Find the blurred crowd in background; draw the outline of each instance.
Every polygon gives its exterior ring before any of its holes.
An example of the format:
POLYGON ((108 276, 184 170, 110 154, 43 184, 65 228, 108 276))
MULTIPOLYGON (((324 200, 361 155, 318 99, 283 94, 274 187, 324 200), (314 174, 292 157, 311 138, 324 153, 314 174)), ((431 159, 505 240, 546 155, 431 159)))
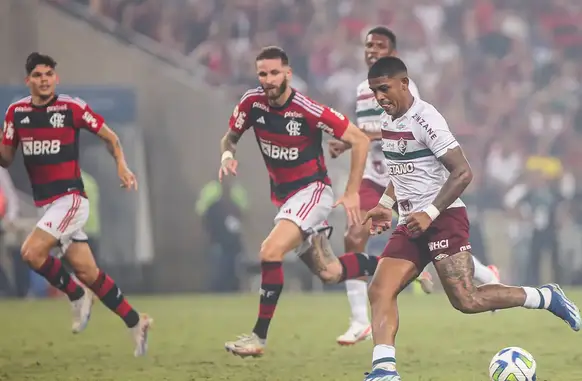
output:
MULTIPOLYGON (((51 0, 62 4, 74 2, 85 4, 93 16, 116 19, 122 33, 144 35, 183 56, 184 62, 203 71, 205 80, 211 85, 226 88, 235 100, 248 88, 256 86, 253 58, 262 45, 280 45, 289 53, 294 73, 293 85, 319 101, 329 104, 355 118, 355 88, 366 76, 363 54, 363 39, 368 29, 377 25, 385 25, 394 31, 399 39, 397 49, 424 99, 432 103, 442 112, 462 144, 475 172, 475 179, 465 198, 470 207, 476 237, 479 233, 480 211, 496 209, 506 213, 509 233, 517 251, 514 261, 519 268, 528 268, 516 282, 535 284, 539 279, 540 260, 551 253, 554 281, 582 282, 582 113, 582 2, 577 0, 201 0, 51 0)), ((483 259, 487 262, 487 249, 474 242, 483 259)))

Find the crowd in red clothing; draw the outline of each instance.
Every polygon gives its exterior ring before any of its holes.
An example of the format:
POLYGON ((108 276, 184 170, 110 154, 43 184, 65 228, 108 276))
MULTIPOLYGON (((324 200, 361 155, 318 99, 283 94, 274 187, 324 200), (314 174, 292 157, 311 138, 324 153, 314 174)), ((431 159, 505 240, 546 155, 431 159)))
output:
POLYGON ((311 96, 353 116, 356 86, 367 76, 363 58, 363 36, 371 26, 386 25, 398 35, 398 53, 405 62, 424 99, 434 104, 445 115, 452 129, 462 141, 477 175, 475 183, 489 207, 502 206, 506 193, 517 184, 531 182, 531 172, 542 176, 545 186, 570 203, 571 218, 582 227, 582 211, 574 212, 582 199, 582 76, 582 1, 575 0, 201 0, 52 0, 60 2, 80 2, 86 4, 92 13, 116 19, 124 30, 143 34, 183 55, 184 62, 199 67, 210 85, 227 88, 235 95, 256 84, 254 56, 260 47, 273 44, 282 46, 290 55, 295 76, 293 84, 311 96))

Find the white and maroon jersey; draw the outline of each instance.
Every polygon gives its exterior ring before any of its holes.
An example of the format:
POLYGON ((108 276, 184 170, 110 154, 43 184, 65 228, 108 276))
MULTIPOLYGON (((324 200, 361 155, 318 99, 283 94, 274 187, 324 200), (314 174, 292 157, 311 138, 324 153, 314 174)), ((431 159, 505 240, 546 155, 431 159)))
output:
POLYGON ((252 126, 268 171, 271 184, 271 197, 274 204, 279 207, 295 193, 315 182, 331 185, 324 159, 322 144, 322 131, 327 133, 338 139, 342 137, 349 124, 348 118, 329 107, 317 103, 294 89, 286 104, 279 107, 270 106, 263 90, 259 87, 247 91, 236 106, 229 122, 229 129, 239 135, 252 126))
MULTIPOLYGON (((356 114, 357 118, 357 126, 367 132, 380 132, 382 123, 382 115, 384 111, 378 104, 371 89, 370 91, 368 80, 364 80, 357 88, 356 114)), ((382 150, 382 144, 381 140, 375 140, 371 142, 363 178, 368 179, 382 186, 386 187, 389 182, 389 177, 387 173, 387 169, 382 150)), ((415 83, 409 79, 409 88, 412 94, 415 98, 420 99, 418 89, 415 83)))
MULTIPOLYGON (((398 223, 404 223, 405 218, 411 213, 421 211, 431 204, 449 176, 449 172, 438 159, 449 150, 458 146, 458 142, 452 134, 444 117, 431 104, 416 98, 410 109, 401 117, 394 120, 386 114, 383 119, 382 130, 383 150, 387 166, 387 172, 394 187, 400 218, 398 223)), ((465 206, 461 199, 457 199, 448 208, 465 206)))
POLYGON ((95 134, 99 132, 104 122, 102 116, 95 112, 82 100, 63 94, 54 97, 48 104, 41 106, 32 105, 30 96, 22 99, 10 105, 7 110, 4 121, 4 129, 2 144, 17 148, 21 144, 24 163, 31 183, 34 201, 37 206, 46 205, 67 194, 79 194, 86 198, 79 162, 79 133, 81 129, 85 129, 95 134))

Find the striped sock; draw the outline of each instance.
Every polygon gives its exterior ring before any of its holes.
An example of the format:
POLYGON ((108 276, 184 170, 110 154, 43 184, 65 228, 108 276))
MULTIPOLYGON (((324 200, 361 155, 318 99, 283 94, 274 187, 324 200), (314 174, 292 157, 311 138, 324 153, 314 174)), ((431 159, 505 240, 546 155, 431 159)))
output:
POLYGON ((261 268, 262 278, 260 294, 260 302, 258 318, 253 331, 259 338, 265 340, 267 336, 268 331, 271 320, 273 318, 276 307, 283 288, 284 279, 284 275, 282 266, 282 262, 261 262, 261 268))
POLYGON ((375 346, 373 350, 373 358, 372 369, 379 368, 391 371, 396 371, 395 347, 388 345, 381 344, 375 346))
POLYGON ((523 287, 522 288, 526 294, 526 298, 523 307, 530 309, 547 309, 550 305, 552 294, 551 290, 545 288, 523 287))
POLYGON ((84 290, 70 275, 65 269, 62 262, 57 258, 49 255, 41 267, 34 271, 42 276, 53 286, 66 294, 71 302, 80 299, 85 294, 84 290))
POLYGON ((99 297, 103 304, 116 314, 121 317, 127 326, 127 327, 131 328, 137 325, 139 321, 139 315, 126 300, 122 292, 111 278, 107 274, 100 270, 97 279, 89 288, 99 297))

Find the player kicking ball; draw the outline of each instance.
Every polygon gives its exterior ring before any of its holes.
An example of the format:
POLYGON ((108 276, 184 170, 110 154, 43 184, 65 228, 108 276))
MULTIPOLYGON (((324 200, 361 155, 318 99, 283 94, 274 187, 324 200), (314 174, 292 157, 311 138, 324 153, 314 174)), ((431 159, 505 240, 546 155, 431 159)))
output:
POLYGON ((101 115, 97 114, 82 100, 54 92, 58 79, 55 69, 57 64, 50 56, 32 52, 27 59, 25 67, 27 75, 26 82, 31 95, 10 105, 5 115, 2 142, 0 146, 0 166, 7 168, 12 164, 17 148, 21 145, 24 161, 32 187, 33 198, 41 216, 36 226, 26 239, 21 250, 23 260, 36 272, 45 278, 51 285, 65 293, 71 302, 73 315, 72 331, 77 334, 85 329, 90 317, 93 300, 93 294, 77 283, 65 269, 59 257, 50 256, 51 249, 58 247, 73 269, 76 277, 94 293, 111 311, 120 316, 130 331, 135 345, 134 356, 141 356, 146 353, 148 332, 153 320, 146 315, 138 313, 127 301, 121 291, 110 277, 97 267, 83 228, 89 216, 89 202, 84 190, 79 163, 79 131, 85 129, 99 136, 106 144, 117 165, 117 171, 123 187, 129 190, 137 190, 137 180, 127 166, 119 138, 105 123, 101 115))
POLYGON ((378 259, 362 253, 349 253, 338 258, 333 255, 327 237, 327 218, 334 207, 344 205, 350 225, 361 224, 360 205, 358 192, 365 164, 369 142, 365 134, 348 120, 345 116, 330 108, 317 103, 290 87, 292 73, 287 54, 279 47, 266 47, 256 57, 256 68, 260 87, 246 92, 234 110, 229 122, 229 129, 221 142, 221 167, 219 171, 219 180, 228 175, 236 175, 238 163, 234 158, 237 144, 244 132, 252 127, 268 171, 271 185, 271 200, 279 209, 275 219, 275 226, 262 244, 260 249, 261 277, 260 302, 258 316, 251 334, 242 335, 238 339, 225 343, 226 350, 241 357, 262 355, 266 344, 268 330, 283 288, 284 278, 282 264, 284 256, 291 251, 297 253, 307 266, 326 283, 334 283, 375 273, 378 259), (322 131, 351 145, 351 169, 345 194, 335 203, 325 163, 322 145, 322 131))
POLYGON ((366 375, 365 381, 401 381, 396 368, 395 340, 398 329, 398 312, 397 297, 401 290, 418 276, 428 263, 432 261, 452 306, 463 313, 470 314, 517 307, 532 309, 545 309, 564 321, 575 331, 580 331, 581 318, 579 308, 568 299, 558 285, 552 284, 539 287, 511 287, 499 284, 474 286, 474 268, 469 241, 469 223, 464 203, 459 198, 472 179, 471 169, 457 141, 450 131, 445 119, 432 105, 414 97, 409 90, 407 68, 401 60, 395 57, 384 57, 375 62, 368 71, 369 85, 379 105, 385 110, 387 117, 382 125, 383 149, 391 174, 391 181, 377 206, 368 212, 364 220, 372 220, 372 229, 378 233, 388 229, 392 216, 392 206, 398 205, 399 221, 382 255, 369 288, 374 346, 371 372, 366 375))
MULTIPOLYGON (((370 138, 371 142, 363 178, 359 192, 360 196, 362 218, 366 213, 377 205, 383 193, 390 181, 390 169, 387 165, 382 150, 382 138, 381 127, 384 111, 378 104, 369 86, 368 78, 358 86, 356 104, 357 126, 370 138)), ((336 338, 336 342, 341 345, 352 345, 371 337, 371 326, 368 316, 367 278, 345 281, 346 289, 351 312, 350 324, 346 332, 336 338)), ((382 26, 378 26, 369 30, 365 39, 364 55, 366 66, 371 67, 379 58, 397 55, 397 38, 391 30, 382 26)), ((346 230, 344 242, 345 252, 361 252, 365 250, 370 234, 371 221, 364 225, 352 225, 346 230)), ((499 283, 498 274, 474 258, 475 266, 475 278, 482 283, 499 283)), ((338 140, 329 140, 329 151, 332 158, 336 158, 351 147, 347 144, 338 140)), ((423 271, 415 280, 427 294, 432 292, 433 284, 429 271, 423 271)), ((414 98, 420 99, 418 88, 410 78, 407 86, 414 98)))

